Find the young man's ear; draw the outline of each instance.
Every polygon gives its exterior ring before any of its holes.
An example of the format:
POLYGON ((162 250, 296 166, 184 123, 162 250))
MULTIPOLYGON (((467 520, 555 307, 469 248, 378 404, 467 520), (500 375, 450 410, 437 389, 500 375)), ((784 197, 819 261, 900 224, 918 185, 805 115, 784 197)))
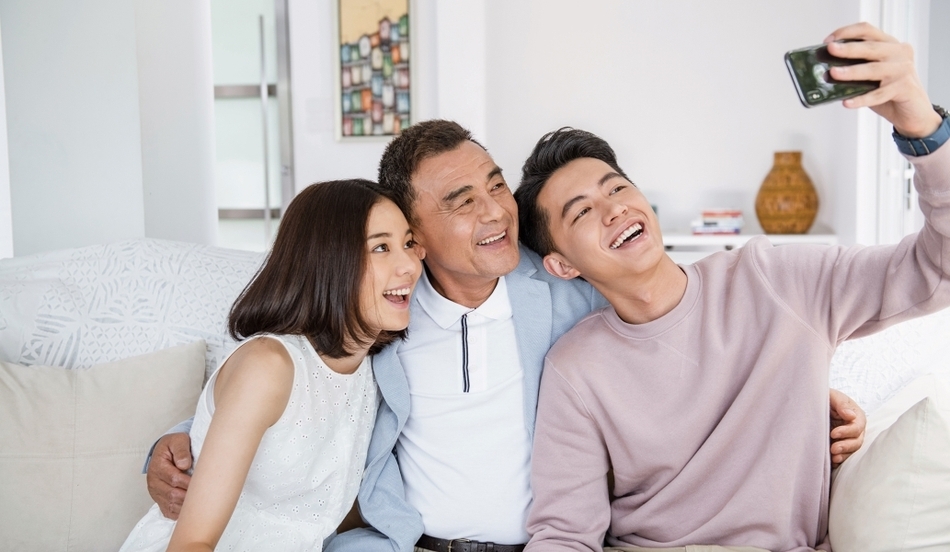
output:
POLYGON ((546 255, 543 259, 543 264, 546 270, 553 276, 566 280, 570 280, 579 276, 580 272, 570 265, 565 258, 555 251, 546 255))

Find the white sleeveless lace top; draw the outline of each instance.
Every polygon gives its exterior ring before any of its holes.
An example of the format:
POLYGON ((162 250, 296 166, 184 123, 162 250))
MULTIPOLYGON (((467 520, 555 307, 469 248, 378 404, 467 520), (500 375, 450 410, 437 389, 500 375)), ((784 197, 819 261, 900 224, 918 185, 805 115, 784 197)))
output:
MULTIPOLYGON (((215 550, 230 551, 291 550, 320 551, 325 538, 334 531, 353 504, 362 478, 366 454, 377 410, 377 391, 368 356, 353 374, 343 375, 329 369, 304 336, 262 335, 254 338, 275 338, 285 346, 293 360, 295 369, 293 387, 286 409, 278 421, 265 432, 232 517, 215 550)), ((154 505, 132 532, 123 550, 164 550, 174 526, 154 505)), ((216 370, 201 394, 191 432, 193 454, 198 462, 214 409, 212 389, 217 376, 216 370)))

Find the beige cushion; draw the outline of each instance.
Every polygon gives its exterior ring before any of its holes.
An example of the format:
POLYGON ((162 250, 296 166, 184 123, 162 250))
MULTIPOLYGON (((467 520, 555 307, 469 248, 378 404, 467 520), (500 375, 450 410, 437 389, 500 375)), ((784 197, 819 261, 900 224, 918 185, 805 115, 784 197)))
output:
POLYGON ((201 341, 78 371, 46 366, 21 366, 0 361, 0 547, 4 550, 35 551, 105 551, 118 549, 134 525, 152 504, 141 470, 147 453, 154 440, 175 424, 193 415, 205 372, 205 343, 201 341))
POLYGON ((840 467, 832 486, 829 523, 829 534, 834 552, 933 552, 950 550, 950 382, 931 374, 921 377, 869 416, 867 444, 840 467))

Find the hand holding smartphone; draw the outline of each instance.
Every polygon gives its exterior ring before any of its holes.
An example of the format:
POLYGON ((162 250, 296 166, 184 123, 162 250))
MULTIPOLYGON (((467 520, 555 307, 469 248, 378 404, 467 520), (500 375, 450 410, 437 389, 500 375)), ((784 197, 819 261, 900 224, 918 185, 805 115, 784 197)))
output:
POLYGON ((880 82, 870 81, 839 81, 831 77, 830 68, 835 66, 854 65, 866 62, 867 60, 836 57, 828 53, 827 45, 823 44, 790 51, 785 54, 785 62, 791 76, 800 100, 804 106, 809 108, 818 105, 857 96, 878 88, 880 82))

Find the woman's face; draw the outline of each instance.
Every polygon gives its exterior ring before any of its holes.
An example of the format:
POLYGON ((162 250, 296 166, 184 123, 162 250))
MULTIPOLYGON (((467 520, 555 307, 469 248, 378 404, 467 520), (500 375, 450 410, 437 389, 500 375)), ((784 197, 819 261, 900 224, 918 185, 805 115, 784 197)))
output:
POLYGON ((367 323, 376 330, 401 331, 409 325, 409 296, 421 273, 421 247, 417 252, 409 225, 399 208, 390 200, 382 199, 372 207, 367 224, 366 241, 368 260, 360 291, 362 314, 367 323))

